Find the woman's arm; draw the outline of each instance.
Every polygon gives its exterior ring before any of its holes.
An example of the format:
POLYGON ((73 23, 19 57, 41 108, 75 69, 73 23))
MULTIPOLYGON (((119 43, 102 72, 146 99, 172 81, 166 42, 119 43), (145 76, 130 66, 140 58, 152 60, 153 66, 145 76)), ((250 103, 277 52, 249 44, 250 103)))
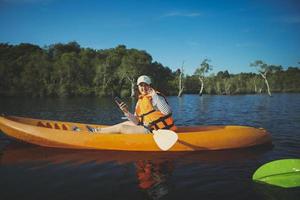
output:
POLYGON ((153 93, 152 100, 153 106, 157 108, 162 114, 167 115, 171 113, 172 113, 171 107, 169 105, 166 101, 165 98, 155 93, 154 95, 153 93))
POLYGON ((139 121, 137 117, 133 114, 129 112, 127 105, 123 102, 119 103, 117 101, 117 103, 119 107, 123 112, 124 114, 128 119, 130 121, 137 125, 138 125, 139 121))
POLYGON ((129 112, 126 113, 124 113, 125 115, 128 119, 130 121, 137 125, 139 124, 139 122, 137 118, 138 117, 133 114, 129 112))

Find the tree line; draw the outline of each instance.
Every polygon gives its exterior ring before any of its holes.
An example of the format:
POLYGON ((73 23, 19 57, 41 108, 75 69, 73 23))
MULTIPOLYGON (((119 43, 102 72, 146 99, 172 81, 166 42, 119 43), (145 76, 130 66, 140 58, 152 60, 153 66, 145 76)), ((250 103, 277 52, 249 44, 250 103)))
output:
POLYGON ((52 96, 113 96, 117 95, 122 96, 135 96, 136 86, 135 84, 137 77, 143 74, 149 75, 153 80, 153 86, 166 95, 177 95, 179 91, 186 94, 229 94, 264 93, 269 91, 276 92, 300 92, 300 71, 299 67, 289 67, 284 71, 281 66, 272 66, 267 64, 262 61, 256 61, 248 65, 257 67, 259 74, 251 73, 229 74, 228 71, 221 71, 216 74, 206 75, 213 68, 209 63, 210 59, 204 59, 200 65, 196 67, 194 75, 185 75, 182 68, 175 71, 153 60, 151 55, 145 51, 134 49, 129 49, 124 45, 119 45, 114 48, 97 50, 89 48, 82 48, 76 41, 65 44, 58 43, 43 47, 26 43, 15 45, 0 43, 0 96, 31 96, 35 97, 52 96), (268 78, 264 79, 263 75, 267 76, 268 73, 268 78), (266 79, 268 83, 266 86, 266 79))

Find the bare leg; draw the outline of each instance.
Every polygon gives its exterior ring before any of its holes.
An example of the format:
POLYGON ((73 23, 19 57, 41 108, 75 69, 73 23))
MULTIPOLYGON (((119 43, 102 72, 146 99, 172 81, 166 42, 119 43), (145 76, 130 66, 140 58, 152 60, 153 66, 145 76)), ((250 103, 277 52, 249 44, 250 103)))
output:
POLYGON ((149 133, 149 130, 148 130, 142 126, 133 125, 135 126, 129 125, 123 125, 121 128, 121 129, 120 133, 127 134, 144 134, 149 133))
POLYGON ((102 127, 100 131, 97 132, 102 133, 120 133, 129 134, 148 133, 149 131, 145 128, 142 126, 138 126, 132 122, 130 121, 126 121, 115 125, 103 128, 102 127))

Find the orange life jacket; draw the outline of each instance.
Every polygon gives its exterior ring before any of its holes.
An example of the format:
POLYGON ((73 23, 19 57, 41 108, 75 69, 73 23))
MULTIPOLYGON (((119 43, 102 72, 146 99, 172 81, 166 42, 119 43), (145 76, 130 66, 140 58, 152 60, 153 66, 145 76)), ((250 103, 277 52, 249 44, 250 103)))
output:
MULTIPOLYGON (((170 129, 175 131, 178 128, 174 125, 174 121, 172 117, 172 113, 165 115, 158 110, 155 110, 152 104, 152 97, 149 95, 140 95, 138 100, 136 109, 136 113, 139 119, 140 124, 141 124, 148 127, 152 130, 165 129, 170 129)), ((162 96, 158 91, 157 94, 162 96)))

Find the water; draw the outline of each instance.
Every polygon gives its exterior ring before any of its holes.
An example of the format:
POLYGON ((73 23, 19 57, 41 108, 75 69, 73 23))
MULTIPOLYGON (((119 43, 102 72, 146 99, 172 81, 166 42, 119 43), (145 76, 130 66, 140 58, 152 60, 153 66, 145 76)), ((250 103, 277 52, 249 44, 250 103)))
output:
MULTIPOLYGON (((181 98, 173 97, 167 97, 174 111, 174 117, 177 125, 238 124, 265 128, 272 134, 273 146, 235 150, 182 153, 154 153, 69 150, 46 148, 16 142, 0 133, 0 199, 6 199, 140 199, 254 199, 299 199, 300 193, 300 188, 286 189, 255 183, 251 180, 252 175, 259 166, 273 160, 288 158, 300 158, 300 94, 276 94, 272 97, 261 95, 219 96, 208 96, 186 95, 181 98)), ((0 98, 0 113, 37 118, 88 123, 113 124, 122 121, 120 112, 110 98, 29 99, 17 98, 0 98)), ((134 108, 135 102, 127 98, 126 102, 132 110, 134 108)))

